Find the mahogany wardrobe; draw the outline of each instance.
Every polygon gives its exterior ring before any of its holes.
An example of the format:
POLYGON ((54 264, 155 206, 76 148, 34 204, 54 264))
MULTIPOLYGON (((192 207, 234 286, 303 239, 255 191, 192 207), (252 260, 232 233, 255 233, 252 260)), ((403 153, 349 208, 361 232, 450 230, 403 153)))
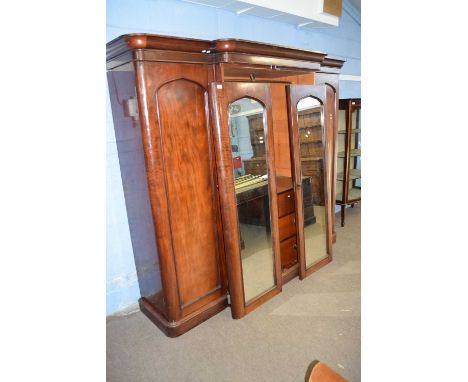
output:
POLYGON ((227 307, 231 309, 233 319, 241 318, 279 293, 283 284, 297 276, 303 279, 332 260, 332 244, 335 240, 334 224, 335 214, 337 113, 339 73, 344 61, 329 57, 325 53, 232 39, 210 41, 143 34, 122 35, 107 44, 108 81, 117 146, 130 231, 141 296, 139 302, 142 311, 169 337, 179 336, 227 307))

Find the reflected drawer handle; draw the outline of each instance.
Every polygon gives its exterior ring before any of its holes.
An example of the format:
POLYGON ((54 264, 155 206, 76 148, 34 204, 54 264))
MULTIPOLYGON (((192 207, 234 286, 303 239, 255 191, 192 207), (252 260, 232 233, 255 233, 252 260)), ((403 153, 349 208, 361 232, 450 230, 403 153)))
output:
POLYGON ((294 244, 293 247, 294 250, 297 250, 297 244, 294 244))

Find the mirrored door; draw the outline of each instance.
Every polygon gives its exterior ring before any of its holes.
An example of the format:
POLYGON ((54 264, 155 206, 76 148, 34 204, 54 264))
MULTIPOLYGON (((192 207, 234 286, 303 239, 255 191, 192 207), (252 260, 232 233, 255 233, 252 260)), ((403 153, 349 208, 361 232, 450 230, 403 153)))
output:
POLYGON ((243 97, 229 104, 228 109, 229 114, 228 121, 233 167, 234 188, 236 197, 237 217, 240 234, 241 261, 242 267, 245 305, 275 286, 274 273, 274 260, 272 243, 268 167, 268 151, 266 147, 266 140, 267 134, 265 108, 259 101, 247 97, 243 97))
POLYGON ((224 237, 233 317, 240 318, 279 292, 281 287, 277 219, 276 183, 274 165, 274 145, 271 130, 271 112, 269 84, 237 83, 212 84, 211 96, 216 112, 216 121, 215 136, 219 143, 217 150, 218 176, 222 208, 224 237))
POLYGON ((330 141, 333 133, 333 104, 329 110, 326 102, 328 89, 323 85, 316 86, 300 85, 290 85, 288 89, 289 97, 291 158, 292 156, 294 182, 297 204, 297 219, 300 273, 302 279, 330 261, 332 253, 332 202, 331 197, 332 181, 331 176, 332 150, 330 141))

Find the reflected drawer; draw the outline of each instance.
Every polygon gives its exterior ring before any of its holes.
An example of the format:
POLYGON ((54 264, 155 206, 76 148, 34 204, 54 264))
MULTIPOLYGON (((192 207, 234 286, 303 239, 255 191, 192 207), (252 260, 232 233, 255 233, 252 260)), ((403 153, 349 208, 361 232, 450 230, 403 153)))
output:
POLYGON ((288 268, 298 262, 296 242, 296 236, 294 236, 285 240, 280 243, 281 265, 282 268, 288 268))
POLYGON ((295 213, 291 213, 291 214, 285 216, 278 219, 279 225, 279 240, 280 242, 289 237, 296 234, 295 213))
POLYGON ((278 194, 278 216, 281 217, 287 214, 291 213, 295 211, 294 192, 293 190, 289 190, 289 191, 278 194))

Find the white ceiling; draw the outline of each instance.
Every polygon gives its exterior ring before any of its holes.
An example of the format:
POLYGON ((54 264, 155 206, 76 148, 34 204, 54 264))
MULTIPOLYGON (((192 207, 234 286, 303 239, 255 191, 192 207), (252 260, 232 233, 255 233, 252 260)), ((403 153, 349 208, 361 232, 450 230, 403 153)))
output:
MULTIPOLYGON (((248 0, 244 1, 224 0, 181 0, 187 2, 222 9, 240 14, 245 14, 278 21, 295 25, 302 28, 312 28, 334 26, 338 26, 340 18, 323 12, 323 0, 297 0, 293 1, 275 0, 248 0)), ((351 0, 358 3, 360 8, 360 0, 351 0)))

